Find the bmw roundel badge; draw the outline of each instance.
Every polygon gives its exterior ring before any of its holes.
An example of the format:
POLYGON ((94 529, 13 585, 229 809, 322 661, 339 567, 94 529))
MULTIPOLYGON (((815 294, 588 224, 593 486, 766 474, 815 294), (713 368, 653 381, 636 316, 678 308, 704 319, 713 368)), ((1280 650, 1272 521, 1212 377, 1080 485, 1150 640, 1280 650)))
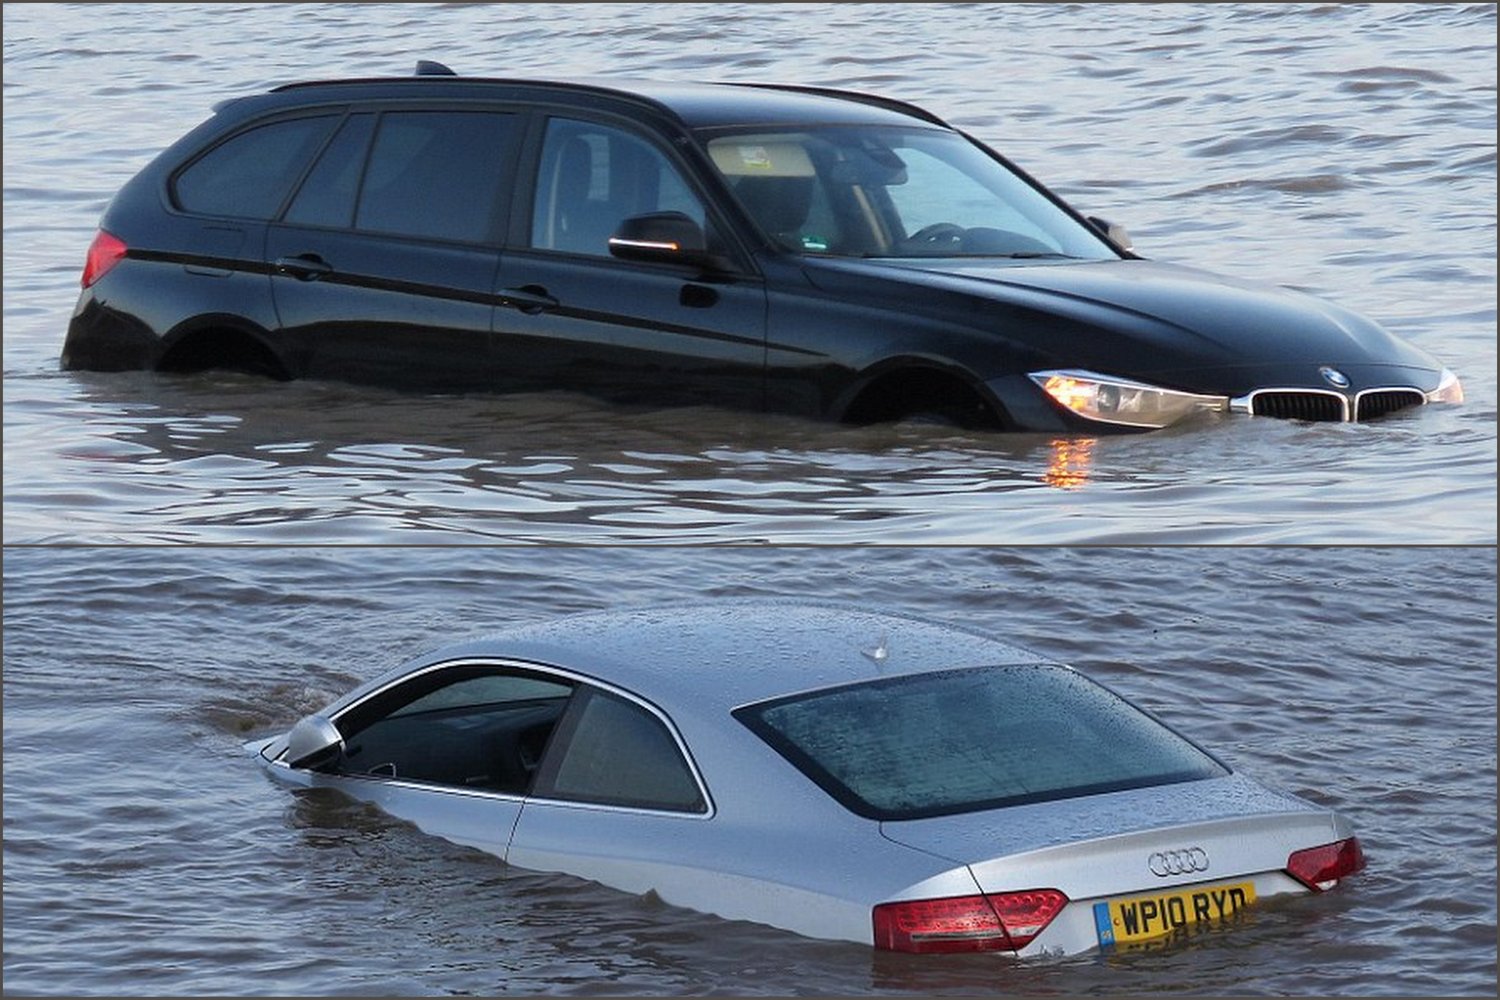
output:
POLYGON ((1337 389, 1347 389, 1351 385, 1349 378, 1343 373, 1338 370, 1328 366, 1324 366, 1319 369, 1319 373, 1326 382, 1337 389))

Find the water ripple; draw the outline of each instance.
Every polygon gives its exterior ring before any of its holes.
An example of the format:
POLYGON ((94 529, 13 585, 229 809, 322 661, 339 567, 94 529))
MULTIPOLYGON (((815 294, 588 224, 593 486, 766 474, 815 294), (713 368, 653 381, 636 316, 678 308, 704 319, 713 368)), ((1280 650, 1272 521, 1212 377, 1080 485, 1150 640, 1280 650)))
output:
POLYGON ((7 550, 5 580, 5 977, 8 991, 65 994, 403 993, 1071 994, 1495 995, 1495 562, 1492 548, 678 548, 674 549, 188 548, 7 550), (571 611, 764 595, 842 601, 960 621, 1065 660, 1131 697, 1246 772, 1349 814, 1369 855, 1369 870, 1333 894, 1267 903, 1242 924, 1161 952, 1021 964, 982 956, 898 956, 710 918, 566 877, 511 870, 487 855, 445 843, 334 793, 294 794, 267 781, 240 751, 240 740, 281 729, 356 683, 440 642, 571 611))

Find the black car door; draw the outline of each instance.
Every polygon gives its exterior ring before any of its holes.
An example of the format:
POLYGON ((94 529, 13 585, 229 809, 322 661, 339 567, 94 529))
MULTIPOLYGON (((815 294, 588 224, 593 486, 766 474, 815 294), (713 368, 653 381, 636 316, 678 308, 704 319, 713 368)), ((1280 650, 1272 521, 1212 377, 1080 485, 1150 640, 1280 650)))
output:
POLYGON ((746 267, 741 273, 707 276, 683 266, 627 262, 611 256, 606 241, 625 217, 661 211, 683 212, 705 229, 712 249, 721 225, 665 148, 621 126, 553 116, 539 125, 528 162, 529 189, 517 194, 522 206, 511 223, 511 240, 496 283, 495 357, 497 381, 511 387, 567 388, 621 401, 651 404, 715 404, 760 408, 763 394, 766 300, 763 282, 746 267))
POLYGON ((274 299, 285 340, 304 375, 437 388, 476 388, 488 385, 492 299, 520 132, 518 116, 498 110, 428 108, 352 113, 331 140, 266 238, 274 299))

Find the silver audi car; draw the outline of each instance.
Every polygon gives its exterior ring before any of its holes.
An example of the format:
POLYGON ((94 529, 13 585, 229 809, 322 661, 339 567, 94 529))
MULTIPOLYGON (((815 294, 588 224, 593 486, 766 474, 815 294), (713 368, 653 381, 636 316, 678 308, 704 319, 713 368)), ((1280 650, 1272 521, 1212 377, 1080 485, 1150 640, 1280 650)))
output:
POLYGON ((1228 922, 1266 896, 1325 892, 1364 866, 1360 845, 1343 816, 1245 777, 1111 690, 1063 665, 982 634, 925 620, 837 607, 734 602, 712 606, 580 615, 516 628, 424 655, 357 688, 283 734, 247 745, 274 778, 295 786, 335 788, 451 841, 480 848, 524 869, 564 872, 723 917, 761 922, 805 935, 909 952, 1000 951, 1025 957, 1134 946, 1228 922))

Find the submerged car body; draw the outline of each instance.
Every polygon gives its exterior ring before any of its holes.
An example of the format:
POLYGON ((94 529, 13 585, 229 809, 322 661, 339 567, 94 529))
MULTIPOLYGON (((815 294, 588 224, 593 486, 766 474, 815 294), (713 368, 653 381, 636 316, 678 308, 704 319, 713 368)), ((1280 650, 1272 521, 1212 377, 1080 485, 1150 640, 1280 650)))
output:
POLYGON ((1117 947, 1227 920, 1259 898, 1326 890, 1364 864, 1356 838, 1340 815, 1243 777, 1109 690, 1067 668, 993 638, 929 621, 835 607, 731 602, 716 606, 570 616, 438 650, 370 680, 280 736, 247 744, 271 776, 292 786, 336 788, 452 841, 480 848, 522 868, 564 872, 723 917, 756 921, 807 935, 905 951, 994 950, 1028 956, 1117 947))
POLYGON ((923 110, 898 101, 823 88, 735 84, 565 84, 456 77, 429 63, 414 78, 297 84, 229 102, 128 181, 103 214, 61 357, 64 368, 193 370, 208 367, 452 389, 580 391, 630 403, 723 405, 855 422, 933 415, 961 425, 1040 431, 1137 430, 1165 426, 1205 409, 1323 420, 1357 420, 1463 394, 1457 379, 1433 358, 1361 316, 1304 294, 1141 259, 1118 228, 1082 216, 1007 160, 923 110))

